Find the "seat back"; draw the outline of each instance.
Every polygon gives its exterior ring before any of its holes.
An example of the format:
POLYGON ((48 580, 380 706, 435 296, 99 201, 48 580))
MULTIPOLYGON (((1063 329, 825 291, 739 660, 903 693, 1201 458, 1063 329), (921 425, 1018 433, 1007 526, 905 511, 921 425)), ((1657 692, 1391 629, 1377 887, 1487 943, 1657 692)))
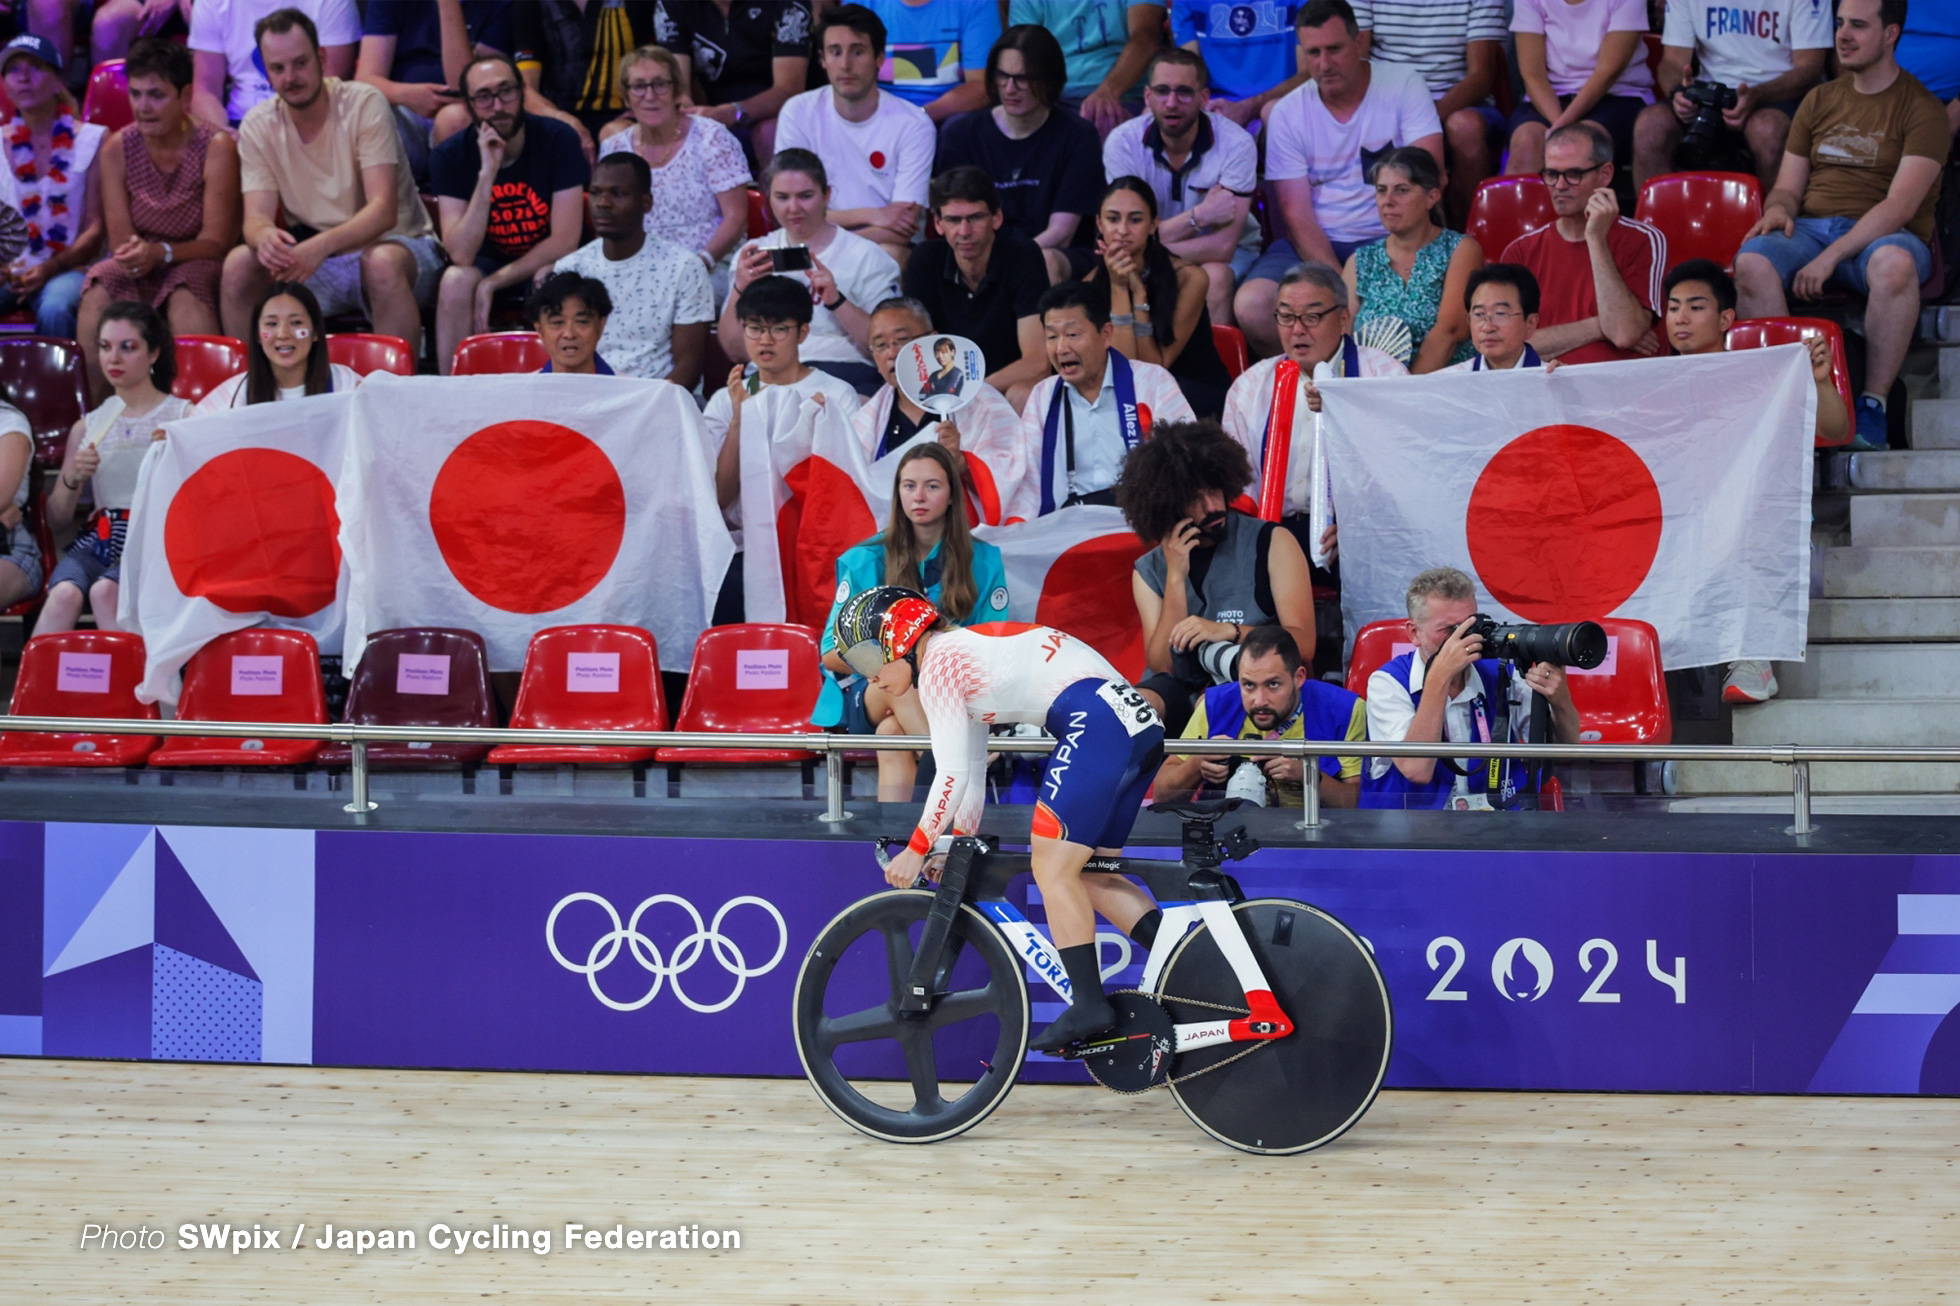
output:
POLYGON ((766 194, 758 189, 751 187, 746 191, 747 201, 747 238, 758 239, 773 230, 776 225, 768 205, 766 194))
POLYGON ((115 631, 73 630, 34 636, 24 646, 9 710, 14 715, 65 717, 124 717, 148 720, 160 719, 158 705, 139 702, 134 692, 145 671, 144 641, 137 634, 115 631))
POLYGON ((473 631, 447 628, 388 629, 371 635, 351 681, 345 717, 350 724, 476 728, 496 728, 497 718, 483 639, 473 631))
POLYGON ((404 376, 414 376, 416 363, 414 352, 408 342, 396 336, 370 333, 337 333, 328 335, 327 342, 330 362, 348 367, 364 378, 374 372, 386 372, 404 376))
POLYGON ((95 66, 88 81, 83 104, 84 121, 104 126, 111 134, 133 122, 124 59, 112 59, 95 66))
POLYGON ((1547 186, 1537 177, 1496 177, 1480 184, 1473 198, 1466 223, 1466 233, 1478 240, 1488 262, 1500 261, 1507 246, 1517 238, 1552 222, 1556 217, 1547 186))
MULTIPOLYGON (((1727 348, 1731 350, 1747 349, 1799 342, 1820 333, 1828 340, 1831 354, 1833 384, 1845 406, 1847 415, 1846 439, 1837 443, 1848 443, 1857 423, 1842 330, 1839 324, 1825 319, 1797 317, 1773 317, 1734 321, 1727 337, 1727 348)), ((1818 446, 1825 447, 1828 443, 1819 439, 1818 446)))
POLYGON ((1406 622, 1398 620, 1384 620, 1367 624, 1357 635, 1350 657, 1346 685, 1350 692, 1365 697, 1370 676, 1394 656, 1412 646, 1406 622))
POLYGON ((1234 380, 1249 367, 1249 355, 1247 343, 1243 332, 1235 326, 1212 324, 1212 330, 1216 349, 1228 372, 1234 380))
POLYGON ((601 729, 666 730, 668 718, 658 667, 657 647, 653 635, 637 627, 606 625, 548 627, 534 635, 527 650, 511 727, 530 729, 601 729))
POLYGON ((699 635, 676 730, 762 733, 815 730, 809 720, 820 689, 821 666, 816 636, 802 625, 753 623, 709 628, 699 635))
POLYGON ((26 335, 0 338, 0 396, 22 411, 32 427, 36 456, 43 465, 59 466, 70 430, 87 409, 82 354, 74 341, 26 335))
POLYGON ((177 373, 172 389, 173 395, 194 403, 222 382, 246 370, 247 354, 245 343, 235 337, 195 335, 176 337, 175 342, 177 373))
POLYGON ((323 724, 328 720, 315 639, 303 632, 261 627, 227 633, 207 643, 192 656, 186 667, 177 717, 182 720, 234 721, 323 724))
POLYGON ((529 330, 479 334, 465 338, 457 347, 452 368, 452 375, 463 376, 536 372, 547 364, 548 355, 539 337, 529 330))
POLYGON ((1740 245, 1762 213, 1761 182, 1753 175, 1725 172, 1669 173, 1649 180, 1640 192, 1635 211, 1636 219, 1657 227, 1665 237, 1667 260, 1670 268, 1692 258, 1705 258, 1731 270, 1740 245))

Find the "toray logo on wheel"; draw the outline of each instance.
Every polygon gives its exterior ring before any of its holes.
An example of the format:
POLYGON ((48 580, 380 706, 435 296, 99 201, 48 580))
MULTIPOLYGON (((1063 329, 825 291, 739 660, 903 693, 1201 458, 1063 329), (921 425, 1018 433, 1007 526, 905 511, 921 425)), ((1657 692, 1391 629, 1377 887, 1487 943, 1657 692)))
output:
POLYGON ((584 975, 594 996, 609 1009, 623 1012, 636 1011, 650 1003, 669 980, 677 1000, 694 1012, 709 1014, 725 1010, 740 998, 748 979, 767 974, 779 964, 787 948, 787 926, 779 910, 762 898, 744 895, 728 900, 705 926, 700 912, 686 899, 670 894, 657 894, 642 901, 624 924, 611 902, 597 894, 581 891, 562 898, 549 913, 545 929, 547 946, 555 960, 567 970, 584 975), (766 962, 751 968, 738 945, 720 931, 730 911, 749 904, 766 911, 778 932, 778 943, 766 962), (594 940, 582 964, 565 956, 558 945, 556 930, 560 914, 577 901, 596 904, 610 921, 611 929, 594 940), (705 1004, 691 999, 682 988, 681 975, 690 970, 706 950, 735 981, 732 991, 717 1003, 705 1004), (602 990, 598 976, 617 959, 624 945, 641 970, 653 976, 649 990, 633 1001, 619 1001, 602 990), (671 904, 684 911, 694 929, 675 946, 670 957, 664 956, 656 943, 639 929, 644 914, 659 904, 671 904))

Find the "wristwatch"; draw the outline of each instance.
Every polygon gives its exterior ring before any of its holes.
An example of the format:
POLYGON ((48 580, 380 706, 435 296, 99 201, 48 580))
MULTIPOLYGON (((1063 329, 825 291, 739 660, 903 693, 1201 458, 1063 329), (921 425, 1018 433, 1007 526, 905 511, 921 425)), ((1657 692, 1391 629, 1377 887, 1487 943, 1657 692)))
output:
POLYGON ((1188 217, 1189 225, 1194 236, 1203 234, 1204 229, 1199 223, 1196 214, 1195 208, 1188 211, 1188 217))
POLYGON ((1149 315, 1151 312, 1151 307, 1147 302, 1137 301, 1133 302, 1132 309, 1133 314, 1149 315))
POLYGON ((840 289, 834 302, 823 304, 827 311, 834 313, 848 302, 847 298, 840 289))
POLYGON ((174 261, 174 251, 171 242, 160 242, 163 252, 163 261, 165 265, 171 265, 174 261))

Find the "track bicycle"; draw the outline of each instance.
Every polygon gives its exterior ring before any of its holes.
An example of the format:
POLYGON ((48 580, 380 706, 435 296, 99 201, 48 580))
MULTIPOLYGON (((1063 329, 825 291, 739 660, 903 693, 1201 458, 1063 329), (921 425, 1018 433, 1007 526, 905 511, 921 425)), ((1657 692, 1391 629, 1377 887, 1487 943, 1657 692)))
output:
MULTIPOLYGON (((1230 1146, 1257 1153, 1294 1153, 1320 1147, 1348 1130, 1373 1103, 1388 1069, 1394 1018, 1387 986, 1368 946, 1336 918, 1306 903, 1280 898, 1248 899, 1222 863, 1246 857, 1260 846, 1239 826, 1220 836, 1213 827, 1239 799, 1153 805, 1182 819, 1182 860, 1093 857, 1084 870, 1134 875, 1154 894, 1164 915, 1137 989, 1109 993, 1119 1019, 1110 1031, 1060 1054, 1080 1061, 1098 1083, 1123 1094, 1165 1087, 1198 1128, 1230 1146)), ((1007 1097, 1026 1057, 1031 1018, 1027 970, 1068 1000, 1067 974, 1050 943, 1007 897, 1009 884, 1032 868, 1028 853, 1004 853, 991 837, 951 838, 939 883, 876 893, 845 909, 817 935, 797 978, 793 1014, 795 1040, 807 1076, 827 1106, 859 1131, 890 1142, 925 1143, 951 1138, 979 1124, 1007 1097)), ((878 841, 879 861, 901 840, 878 841)))

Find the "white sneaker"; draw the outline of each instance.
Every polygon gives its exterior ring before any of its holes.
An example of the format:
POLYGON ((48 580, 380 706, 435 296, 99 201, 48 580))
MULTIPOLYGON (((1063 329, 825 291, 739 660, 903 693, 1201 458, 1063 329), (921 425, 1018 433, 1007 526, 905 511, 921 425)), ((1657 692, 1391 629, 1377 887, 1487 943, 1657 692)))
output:
POLYGON ((1778 685, 1770 662, 1759 660, 1742 660, 1732 664, 1723 688, 1723 701, 1732 704, 1747 704, 1764 702, 1778 694, 1778 685))

